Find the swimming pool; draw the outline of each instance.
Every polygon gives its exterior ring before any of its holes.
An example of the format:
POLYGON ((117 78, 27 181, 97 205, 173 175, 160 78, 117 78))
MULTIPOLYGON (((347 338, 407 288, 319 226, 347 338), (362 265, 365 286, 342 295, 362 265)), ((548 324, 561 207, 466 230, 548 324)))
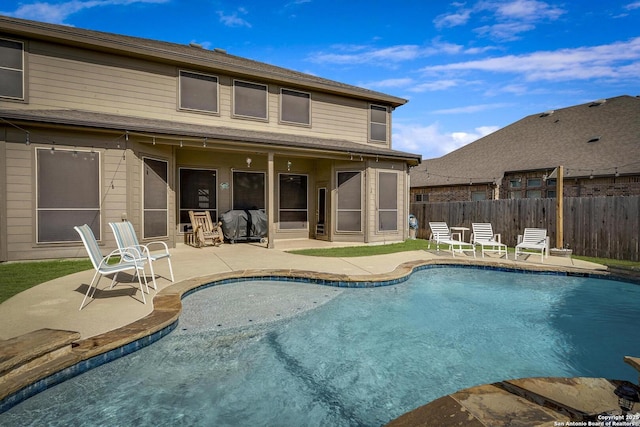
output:
POLYGON ((215 326, 198 320, 204 315, 190 309, 191 301, 215 298, 216 287, 202 290, 186 298, 179 328, 153 345, 49 389, 0 415, 0 425, 117 425, 128 424, 147 425, 168 424, 201 425, 381 425, 414 408, 446 394, 478 384, 513 378, 540 376, 592 376, 636 381, 636 372, 621 361, 624 355, 640 355, 640 337, 637 325, 640 285, 586 278, 454 268, 435 268, 414 273, 407 282, 389 287, 366 289, 348 289, 322 306, 297 317, 275 323, 224 331, 215 331, 215 326))

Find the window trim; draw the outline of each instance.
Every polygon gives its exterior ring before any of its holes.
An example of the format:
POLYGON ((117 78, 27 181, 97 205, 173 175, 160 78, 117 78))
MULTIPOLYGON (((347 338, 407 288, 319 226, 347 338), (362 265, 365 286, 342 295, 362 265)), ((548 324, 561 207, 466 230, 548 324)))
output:
POLYGON ((383 144, 389 144, 389 128, 390 114, 388 106, 377 104, 369 104, 368 115, 369 113, 368 122, 368 138, 369 142, 383 144), (372 134, 372 128, 374 124, 381 125, 383 124, 380 122, 374 122, 372 119, 372 113, 375 108, 379 110, 384 109, 385 111, 385 124, 384 122, 385 130, 385 139, 383 140, 373 139, 372 134))
POLYGON ((4 67, 0 67, 2 69, 14 71, 18 71, 22 73, 22 97, 5 96, 0 93, 0 100, 12 101, 25 102, 27 101, 27 81, 26 46, 26 42, 19 40, 4 37, 0 37, 0 40, 4 40, 9 42, 18 43, 22 46, 21 50, 22 68, 20 70, 12 68, 4 67))
POLYGON ((220 78, 216 75, 199 72, 183 69, 178 69, 178 110, 183 111, 195 112, 208 114, 215 115, 220 115, 220 78), (181 78, 183 73, 185 73, 213 78, 215 78, 216 94, 216 111, 208 110, 204 110, 195 108, 185 107, 182 104, 182 80, 181 78))
POLYGON ((232 117, 242 119, 247 119, 252 120, 263 121, 268 122, 269 118, 269 88, 268 84, 259 83, 245 80, 238 79, 234 79, 232 86, 233 86, 232 91, 232 117), (237 102, 236 97, 236 82, 259 86, 263 86, 265 90, 265 117, 251 116, 250 115, 238 114, 236 111, 237 102))
POLYGON ((362 170, 337 170, 336 173, 336 204, 335 208, 336 216, 336 233, 353 234, 359 234, 363 233, 363 211, 364 211, 362 198, 364 193, 363 189, 364 181, 364 175, 362 170), (360 196, 359 200, 360 208, 356 210, 357 209, 340 209, 339 206, 340 191, 339 190, 339 175, 342 173, 357 173, 360 178, 360 196), (339 219, 339 213, 343 211, 356 212, 356 211, 360 213, 360 230, 340 230, 339 227, 340 224, 339 219))
MULTIPOLYGON (((52 150, 46 147, 35 147, 35 207, 35 238, 36 244, 41 245, 56 244, 81 243, 82 241, 78 234, 77 240, 51 241, 40 241, 39 230, 39 211, 85 211, 90 209, 78 208, 68 208, 64 209, 60 208, 53 209, 49 208, 39 208, 39 194, 40 188, 39 184, 38 163, 38 153, 52 150)), ((99 232, 95 237, 99 243, 102 239, 102 222, 103 216, 102 207, 103 198, 102 177, 102 169, 100 152, 96 150, 56 148, 55 152, 89 153, 93 155, 97 155, 98 183, 98 206, 97 208, 100 218, 98 222, 99 232)))
POLYGON ((150 239, 163 239, 169 237, 169 210, 170 206, 169 193, 170 193, 169 182, 170 177, 169 160, 147 155, 143 155, 141 159, 141 197, 142 229, 143 240, 150 239), (166 193, 166 208, 164 209, 147 209, 145 205, 145 197, 146 191, 145 186, 144 171, 146 163, 144 162, 147 159, 166 163, 167 172, 166 193), (163 210, 166 212, 166 226, 165 230, 166 234, 161 236, 153 236, 147 237, 145 226, 145 216, 147 211, 161 211, 163 210))
POLYGON ((279 172, 278 175, 278 231, 302 231, 309 230, 309 175, 307 174, 286 172, 279 172), (280 203, 281 189, 280 182, 281 184, 281 177, 284 175, 291 175, 302 176, 306 177, 306 187, 305 191, 306 195, 305 200, 305 209, 284 209, 285 212, 306 212, 306 217, 305 226, 300 228, 281 228, 280 225, 282 222, 281 213, 283 210, 280 203))
POLYGON ((279 113, 279 122, 282 124, 297 126, 307 127, 311 127, 312 107, 312 98, 311 93, 283 87, 280 88, 279 113), (308 95, 308 113, 307 122, 305 123, 286 120, 283 119, 284 104, 283 102, 284 98, 283 93, 284 91, 293 92, 299 94, 308 95))

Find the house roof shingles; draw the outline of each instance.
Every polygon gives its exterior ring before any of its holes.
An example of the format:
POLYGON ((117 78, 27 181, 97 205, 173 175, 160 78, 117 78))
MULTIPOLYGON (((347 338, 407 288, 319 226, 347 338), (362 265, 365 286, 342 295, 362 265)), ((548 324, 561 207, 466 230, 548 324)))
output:
POLYGON ((563 165, 566 175, 577 177, 595 175, 640 174, 640 98, 625 95, 547 112, 530 115, 516 122, 440 158, 426 160, 411 171, 411 187, 420 187, 499 182, 506 172, 549 169, 549 173, 558 166, 563 165))

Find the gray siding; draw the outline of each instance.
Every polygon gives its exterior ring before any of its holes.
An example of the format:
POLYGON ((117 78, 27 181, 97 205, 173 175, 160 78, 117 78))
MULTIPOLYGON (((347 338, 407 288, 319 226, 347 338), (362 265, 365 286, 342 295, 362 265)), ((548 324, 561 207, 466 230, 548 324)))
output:
MULTIPOLYGON (((279 101, 280 85, 269 84, 268 109, 269 121, 232 118, 232 84, 234 76, 211 72, 219 77, 219 114, 209 114, 178 110, 178 67, 109 54, 33 41, 28 44, 28 72, 29 102, 24 104, 0 100, 0 108, 17 109, 69 109, 177 121, 196 124, 231 127, 239 129, 269 131, 294 135, 323 137, 350 141, 367 145, 369 102, 334 95, 311 92, 311 127, 279 123, 279 101)), ((270 83, 264 81, 242 78, 257 83, 270 83)))

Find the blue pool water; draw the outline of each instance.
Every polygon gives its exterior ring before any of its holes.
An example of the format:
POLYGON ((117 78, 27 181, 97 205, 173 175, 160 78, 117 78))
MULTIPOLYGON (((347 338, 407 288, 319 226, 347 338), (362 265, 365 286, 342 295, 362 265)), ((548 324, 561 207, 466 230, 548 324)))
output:
MULTIPOLYGON (((292 319, 231 331, 215 331, 213 325, 179 328, 155 344, 47 390, 0 415, 0 425, 65 425, 340 426, 379 426, 420 405, 460 389, 510 378, 541 376, 587 376, 635 380, 638 374, 622 360, 625 355, 640 355, 640 286, 617 281, 456 268, 435 268, 414 273, 407 282, 395 286, 366 289, 348 289, 327 304, 292 319)), ((183 323, 197 325, 189 320, 203 315, 189 309, 189 300, 215 298, 216 287, 197 292, 184 300, 183 323)), ((308 286, 291 282, 291 286, 308 286)))

